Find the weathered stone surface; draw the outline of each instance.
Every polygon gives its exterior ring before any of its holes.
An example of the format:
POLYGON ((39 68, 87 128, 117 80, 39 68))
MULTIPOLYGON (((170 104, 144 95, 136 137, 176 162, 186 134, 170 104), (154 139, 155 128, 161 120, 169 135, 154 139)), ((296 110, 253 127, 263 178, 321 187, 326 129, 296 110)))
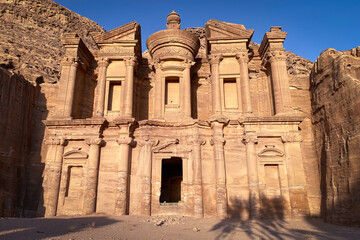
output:
POLYGON ((360 153, 360 115, 359 111, 360 97, 360 47, 347 51, 341 52, 334 49, 328 49, 321 53, 316 62, 311 74, 311 87, 312 121, 314 125, 315 133, 315 143, 318 156, 318 163, 321 168, 321 192, 322 196, 321 207, 322 217, 330 222, 352 225, 359 225, 360 223, 360 153))
POLYGON ((75 32, 79 34, 90 49, 95 49, 95 43, 90 35, 90 32, 102 32, 105 30, 94 22, 73 12, 51 0, 2 0, 0 3, 0 37, 1 41, 0 48, 0 66, 9 70, 10 72, 22 74, 25 78, 33 83, 37 80, 52 83, 59 81, 61 68, 60 63, 64 50, 60 40, 61 36, 66 33, 75 32))
POLYGON ((28 157, 31 151, 32 146, 31 139, 32 141, 33 115, 36 98, 40 91, 39 87, 34 87, 20 75, 12 74, 5 70, 0 68, 0 121, 0 187, 0 216, 12 217, 21 215, 21 213, 26 193, 27 177, 26 169, 28 162, 28 157))
POLYGON ((137 22, 133 22, 104 33, 93 35, 100 49, 95 52, 83 54, 87 50, 76 35, 67 35, 63 40, 66 50, 57 97, 55 113, 47 118, 46 136, 47 150, 44 178, 44 207, 46 216, 80 214, 95 212, 120 215, 124 214, 141 215, 177 214, 201 217, 230 217, 249 218, 272 217, 278 218, 299 217, 318 214, 319 198, 316 160, 312 140, 311 125, 307 124, 309 115, 309 101, 291 100, 307 96, 306 70, 289 72, 286 63, 287 58, 282 45, 286 35, 279 27, 274 27, 266 34, 262 45, 251 43, 252 30, 247 29, 242 25, 209 20, 204 31, 200 28, 184 30, 179 29, 180 16, 173 11, 167 18, 167 28, 150 36, 147 43, 150 50, 140 54, 140 28, 137 22), (102 140, 105 144, 100 146, 100 153, 87 147, 89 138, 102 140), (99 161, 97 190, 94 185, 95 169, 89 170, 90 159, 99 161), (96 191, 96 209, 83 204, 84 199, 93 199, 96 191), (85 99, 93 104, 83 105, 85 99), (91 81, 97 81, 95 90, 91 81), (86 93, 82 87, 93 90, 86 93), (274 109, 274 99, 279 101, 274 109))
MULTIPOLYGON (((287 34, 278 27, 272 27, 265 35, 262 45, 250 42, 254 30, 246 29, 243 25, 209 20, 204 28, 180 29, 180 16, 174 12, 168 14, 167 29, 153 34, 148 40, 149 50, 141 54, 140 25, 135 21, 104 33, 94 24, 64 9, 60 9, 60 14, 71 17, 64 24, 75 23, 74 29, 88 28, 84 32, 63 34, 62 40, 64 52, 61 64, 61 80, 54 84, 45 83, 41 85, 42 96, 35 102, 36 110, 32 112, 35 126, 31 136, 31 154, 28 160, 28 184, 25 190, 24 206, 20 207, 25 215, 33 215, 39 203, 38 213, 46 216, 100 213, 120 215, 126 214, 137 215, 177 214, 201 217, 236 217, 244 219, 266 217, 284 218, 319 215, 319 178, 311 126, 309 122, 310 110, 308 75, 309 67, 312 63, 285 51, 282 45, 287 34), (98 30, 92 36, 98 47, 87 36, 89 29, 98 30), (172 170, 171 164, 181 168, 181 172, 172 170), (41 172, 44 168, 41 193, 41 172), (40 121, 46 118, 45 126, 40 121), (75 25, 81 19, 80 25, 75 25)), ((11 5, 7 0, 1 20, 13 19, 13 28, 20 32, 28 30, 29 22, 23 21, 14 11, 30 1, 17 1, 11 5)), ((46 21, 36 19, 33 27, 44 33, 48 33, 46 21)), ((54 21, 49 23, 57 25, 57 4, 51 3, 54 10, 54 21)), ((52 32, 50 43, 64 30, 61 26, 59 31, 52 32)), ((40 12, 44 5, 36 1, 35 8, 40 12)), ((49 55, 49 59, 59 59, 57 55, 49 55)), ((49 72, 50 79, 58 73, 49 72)))

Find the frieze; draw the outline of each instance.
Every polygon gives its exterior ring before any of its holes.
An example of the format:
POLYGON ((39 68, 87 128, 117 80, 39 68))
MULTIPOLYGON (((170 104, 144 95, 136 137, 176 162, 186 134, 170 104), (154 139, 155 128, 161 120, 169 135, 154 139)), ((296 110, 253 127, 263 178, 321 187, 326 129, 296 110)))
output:
POLYGON ((183 48, 177 47, 174 47, 170 48, 164 48, 157 50, 154 54, 154 58, 165 59, 163 58, 172 57, 186 57, 184 58, 193 60, 193 54, 188 50, 183 48))
POLYGON ((223 44, 211 44, 211 53, 235 53, 245 51, 247 51, 246 45, 245 47, 244 44, 233 44, 225 43, 223 44))
POLYGON ((296 142, 302 142, 303 140, 303 136, 298 133, 288 133, 281 136, 281 139, 283 143, 296 142))

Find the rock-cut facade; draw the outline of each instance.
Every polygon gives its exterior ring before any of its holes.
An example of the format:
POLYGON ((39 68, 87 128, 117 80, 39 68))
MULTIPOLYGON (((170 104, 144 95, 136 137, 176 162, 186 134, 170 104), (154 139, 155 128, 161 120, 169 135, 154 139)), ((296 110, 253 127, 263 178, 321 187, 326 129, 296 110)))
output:
POLYGON ((310 120, 306 114, 299 110, 299 105, 304 104, 310 109, 310 98, 299 94, 290 84, 292 80, 287 71, 284 43, 287 33, 280 27, 272 27, 266 32, 260 45, 253 44, 251 40, 254 30, 247 29, 242 25, 210 20, 206 24, 201 37, 196 31, 180 30, 180 16, 173 11, 167 18, 167 29, 153 33, 146 41, 148 50, 142 53, 140 25, 135 21, 107 32, 92 34, 98 48, 90 51, 76 34, 66 34, 62 40, 65 50, 62 63, 61 78, 53 98, 54 111, 45 119, 44 158, 45 166, 43 183, 45 216, 66 215, 83 215, 97 213, 116 215, 149 215, 178 214, 197 217, 227 217, 253 218, 264 217, 287 218, 319 214, 320 199, 317 163, 310 120))

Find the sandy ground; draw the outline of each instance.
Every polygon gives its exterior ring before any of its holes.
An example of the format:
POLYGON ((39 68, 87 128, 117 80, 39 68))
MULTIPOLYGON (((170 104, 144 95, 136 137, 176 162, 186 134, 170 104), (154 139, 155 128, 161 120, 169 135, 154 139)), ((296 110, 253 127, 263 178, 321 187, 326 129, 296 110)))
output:
POLYGON ((360 239, 360 228, 354 228, 338 226, 325 223, 321 220, 317 219, 299 220, 274 220, 252 221, 208 219, 200 219, 178 216, 156 216, 152 217, 134 216, 118 216, 92 215, 93 216, 75 217, 35 218, 0 218, 0 239, 14 239, 18 240, 43 239, 85 240, 94 239, 119 239, 123 240, 142 239, 182 239, 194 239, 198 240, 205 239, 320 239, 360 239))

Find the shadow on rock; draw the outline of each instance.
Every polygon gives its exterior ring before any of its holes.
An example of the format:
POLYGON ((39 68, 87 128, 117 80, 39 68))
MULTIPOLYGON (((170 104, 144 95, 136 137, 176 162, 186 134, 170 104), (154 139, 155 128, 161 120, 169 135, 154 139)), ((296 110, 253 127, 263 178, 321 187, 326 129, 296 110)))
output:
POLYGON ((55 237, 59 237, 66 234, 73 232, 85 231, 86 229, 102 227, 108 225, 113 224, 120 221, 106 217, 102 216, 94 216, 90 217, 64 218, 57 217, 55 218, 18 218, 0 219, 0 239, 45 239, 55 237))

